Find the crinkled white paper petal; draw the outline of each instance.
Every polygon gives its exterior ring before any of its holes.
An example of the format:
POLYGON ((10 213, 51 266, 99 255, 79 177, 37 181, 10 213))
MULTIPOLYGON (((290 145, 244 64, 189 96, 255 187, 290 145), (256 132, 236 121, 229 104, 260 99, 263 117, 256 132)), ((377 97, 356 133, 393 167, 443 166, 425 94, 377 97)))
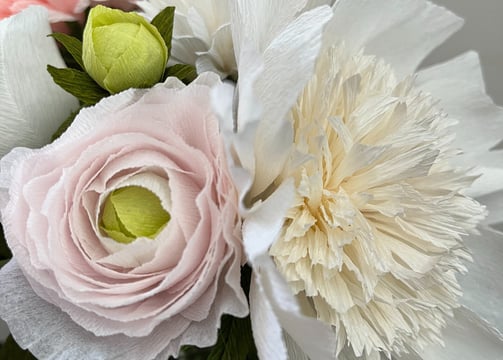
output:
POLYGON ((7 325, 4 321, 0 319, 0 343, 4 342, 10 333, 7 325))
POLYGON ((465 276, 459 276, 460 283, 464 293, 461 299, 461 303, 503 332, 503 244, 503 233, 487 229, 481 228, 481 236, 472 236, 465 239, 466 246, 472 251, 473 257, 473 263, 467 264, 468 272, 465 276))
POLYGON ((479 202, 485 205, 488 211, 488 216, 481 223, 499 230, 503 233, 503 190, 495 192, 476 198, 479 202))
POLYGON ((421 89, 431 94, 440 101, 439 106, 452 118, 460 122, 456 127, 456 138, 453 145, 462 150, 464 154, 452 160, 457 164, 465 167, 476 165, 480 165, 474 172, 482 175, 466 193, 471 196, 479 196, 503 189, 503 150, 490 150, 503 139, 503 108, 497 107, 485 93, 484 82, 479 59, 477 53, 469 52, 447 62, 421 71, 417 74, 416 85, 421 89))
POLYGON ((54 39, 46 36, 52 32, 49 23, 47 10, 42 7, 31 7, 24 11, 0 22, 0 157, 16 146, 39 147, 49 142, 52 135, 67 117, 78 105, 77 100, 57 86, 53 81, 46 69, 48 64, 58 67, 66 67, 60 55, 54 39))
POLYGON ((295 16, 305 5, 307 0, 278 0, 274 1, 266 0, 256 0, 254 1, 244 0, 229 1, 231 9, 231 28, 235 52, 238 63, 241 61, 241 55, 244 46, 250 46, 262 52, 263 52, 274 38, 277 35, 293 20, 295 16))
MULTIPOLYGON (((479 58, 476 52, 468 52, 454 59, 418 72, 416 81, 416 85, 421 89, 432 94, 435 98, 440 100, 439 106, 451 117, 459 121, 459 126, 456 127, 456 139, 453 145, 463 150, 466 155, 460 159, 478 160, 479 156, 488 151, 503 139, 503 108, 497 107, 485 93, 485 87, 479 58)), ((503 169, 503 156, 499 165, 503 169)))
MULTIPOLYGON (((255 259, 254 268, 258 284, 267 298, 270 305, 274 311, 274 314, 284 331, 289 336, 291 341, 297 343, 296 349, 305 353, 305 355, 312 359, 327 360, 333 359, 336 351, 336 341, 334 333, 330 326, 319 321, 309 315, 304 314, 302 308, 297 300, 293 295, 289 286, 277 269, 271 258, 266 254, 255 259)), ((272 357, 264 357, 268 359, 272 357)))
POLYGON ((382 58, 392 65, 399 78, 406 76, 412 73, 426 56, 462 26, 463 20, 446 9, 424 0, 394 0, 378 1, 356 0, 338 0, 334 6, 334 17, 327 30, 327 38, 329 42, 341 40, 349 47, 357 51, 365 47, 365 52, 382 58))
POLYGON ((304 13, 287 26, 283 32, 273 40, 264 53, 264 70, 255 83, 256 93, 263 108, 263 115, 257 133, 255 147, 256 167, 255 182, 251 194, 258 194, 265 190, 279 174, 289 154, 288 145, 294 137, 289 120, 285 118, 295 103, 301 91, 312 76, 316 60, 321 47, 321 40, 324 27, 332 16, 332 10, 327 6, 323 6, 304 13), (291 59, 295 59, 294 64, 291 59))
POLYGON ((250 287, 250 314, 254 339, 260 359, 288 360, 287 351, 283 338, 283 332, 278 319, 274 312, 268 297, 256 275, 254 273, 250 287))
POLYGON ((501 360, 503 357, 503 339, 490 326, 467 309, 462 307, 454 311, 454 318, 448 320, 447 328, 443 332, 445 344, 445 348, 438 346, 428 347, 421 355, 422 360, 460 360, 464 359, 477 360, 501 360))
POLYGON ((41 359, 48 358, 56 360, 75 359, 84 359, 103 360, 115 358, 126 360, 153 359, 164 349, 165 343, 161 325, 150 336, 141 338, 133 338, 121 335, 98 337, 78 326, 69 316, 53 305, 46 302, 35 293, 15 261, 12 260, 0 270, 0 315, 7 323, 19 345, 24 348, 29 348, 34 355, 41 359))
POLYGON ((257 204, 246 216, 243 223, 243 238, 244 246, 247 257, 252 263, 263 254, 267 252, 272 243, 279 235, 287 211, 290 207, 294 198, 295 190, 293 181, 289 180, 284 182, 267 200, 262 203, 257 204))

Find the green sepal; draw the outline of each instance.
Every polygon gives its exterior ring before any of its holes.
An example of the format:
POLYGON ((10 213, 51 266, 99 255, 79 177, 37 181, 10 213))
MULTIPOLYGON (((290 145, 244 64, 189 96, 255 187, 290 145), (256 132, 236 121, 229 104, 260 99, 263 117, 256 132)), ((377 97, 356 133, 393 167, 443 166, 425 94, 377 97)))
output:
POLYGON ((179 79, 186 84, 188 84, 194 80, 195 80, 197 76, 197 72, 195 67, 191 65, 185 64, 176 64, 168 68, 166 74, 166 78, 171 76, 175 77, 179 79))
POLYGON ((103 98, 109 96, 109 93, 98 85, 87 73, 79 70, 68 68, 61 69, 48 65, 47 68, 55 83, 69 93, 73 95, 77 98, 86 106, 94 105, 103 98))
POLYGON ((84 66, 82 58, 82 42, 78 39, 69 35, 61 33, 54 33, 49 35, 61 44, 68 52, 77 63, 81 69, 84 69, 84 66))
POLYGON ((0 346, 0 359, 11 360, 37 360, 28 350, 24 350, 21 348, 19 346, 12 337, 13 336, 9 335, 4 344, 0 346))
POLYGON ((168 60, 171 53, 171 46, 173 30, 175 7, 167 7, 155 16, 151 23, 153 25, 157 28, 163 39, 168 50, 168 60))

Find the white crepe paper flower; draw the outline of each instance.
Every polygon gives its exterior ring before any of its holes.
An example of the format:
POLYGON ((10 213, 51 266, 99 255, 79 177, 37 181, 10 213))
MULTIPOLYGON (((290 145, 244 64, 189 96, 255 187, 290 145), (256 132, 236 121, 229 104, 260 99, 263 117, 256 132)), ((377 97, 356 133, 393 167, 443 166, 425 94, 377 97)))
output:
MULTIPOLYGON (((503 267, 499 261, 503 242, 501 230, 503 183, 503 151, 497 146, 503 135, 503 112, 486 95, 477 55, 470 52, 444 64, 416 72, 425 56, 461 26, 462 20, 445 9, 423 0, 391 1, 338 0, 333 7, 333 16, 324 32, 323 47, 316 59, 316 38, 298 23, 287 28, 293 41, 278 52, 284 33, 262 48, 263 24, 260 6, 237 0, 231 21, 239 77, 236 87, 228 85, 217 90, 215 100, 224 94, 234 94, 236 102, 218 110, 222 119, 234 119, 227 129, 229 152, 234 160, 234 178, 241 190, 245 219, 243 228, 245 247, 255 273, 250 294, 252 325, 261 358, 285 359, 306 356, 317 359, 348 358, 378 359, 382 356, 405 359, 499 358, 503 352, 502 336, 494 327, 503 328, 501 305, 503 267), (307 336, 300 326, 300 312, 330 326, 331 338, 321 328, 307 336), (485 209, 469 196, 486 204, 490 215, 484 222, 485 209), (479 223, 482 236, 469 235, 479 223), (293 49, 306 36, 310 44, 293 49), (290 194, 292 178, 296 196, 290 194), (290 297, 289 291, 296 293, 296 302, 290 297), (469 264, 471 250, 475 263, 469 264), (330 341, 338 341, 335 350, 330 341)), ((270 7, 268 15, 273 19, 284 19, 270 7)))
POLYGON ((23 15, 15 15, 0 22, 0 156, 4 155, 11 149, 16 146, 38 147, 46 144, 62 122, 78 107, 77 99, 65 92, 55 84, 46 69, 48 64, 59 67, 65 66, 54 40, 46 36, 52 32, 47 20, 48 14, 46 9, 39 7, 27 9, 23 15), (38 56, 33 56, 33 46, 37 43, 38 56), (29 79, 25 74, 30 74, 29 79))
MULTIPOLYGON (((242 35, 241 29, 234 28, 235 22, 231 25, 231 19, 240 15, 232 14, 235 0, 143 0, 136 3, 146 17, 150 19, 167 6, 175 6, 175 17, 172 47, 172 60, 196 66, 198 72, 212 71, 217 73, 223 78, 230 77, 236 79, 238 69, 236 59, 239 50, 233 47, 242 41, 233 37, 242 35)), ((256 31, 249 39, 256 42, 259 50, 264 50, 269 42, 293 14, 311 9, 319 5, 332 3, 332 0, 311 0, 299 2, 295 1, 287 5, 276 1, 272 1, 265 3, 247 4, 263 17, 259 23, 249 26, 257 26, 256 31), (277 20, 275 16, 281 17, 277 20)))

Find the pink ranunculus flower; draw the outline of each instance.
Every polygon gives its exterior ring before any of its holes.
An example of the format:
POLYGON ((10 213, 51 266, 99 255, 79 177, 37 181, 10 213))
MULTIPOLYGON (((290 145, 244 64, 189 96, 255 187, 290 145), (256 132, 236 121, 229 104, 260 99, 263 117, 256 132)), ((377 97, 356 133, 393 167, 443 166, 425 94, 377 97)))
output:
POLYGON ((57 22, 81 20, 82 18, 82 14, 85 10, 87 8, 95 3, 101 3, 108 6, 126 10, 130 10, 134 8, 134 4, 133 1, 125 0, 98 0, 94 1, 88 0, 0 0, 0 19, 2 19, 18 13, 32 5, 39 5, 49 9, 49 20, 53 23, 57 22))
MULTIPOLYGON (((181 346, 187 344, 205 347, 215 343, 221 315, 225 313, 241 317, 249 312, 246 297, 240 285, 240 271, 243 260, 237 193, 230 177, 217 121, 210 104, 210 88, 220 81, 216 75, 207 72, 187 87, 174 78, 149 90, 129 90, 104 100, 94 107, 82 110, 70 128, 55 142, 40 149, 16 148, 3 158, 0 164, 0 204, 5 236, 15 258, 0 271, 0 316, 7 322, 14 337, 22 347, 27 347, 39 358, 64 359, 164 359, 177 354, 181 346), (114 191, 133 186, 145 189, 156 196, 171 219, 150 238, 141 235, 129 243, 117 242, 104 229, 104 214, 107 200, 114 191)), ((134 203, 125 210, 134 211, 134 203)))

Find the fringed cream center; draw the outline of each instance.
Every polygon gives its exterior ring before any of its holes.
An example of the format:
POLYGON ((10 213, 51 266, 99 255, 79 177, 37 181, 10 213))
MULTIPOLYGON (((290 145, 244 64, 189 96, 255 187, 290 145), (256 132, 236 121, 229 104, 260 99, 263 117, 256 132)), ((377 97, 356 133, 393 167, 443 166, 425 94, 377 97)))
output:
POLYGON ((374 357, 380 352, 387 354, 420 350, 425 344, 441 342, 441 329, 445 324, 444 315, 450 315, 461 293, 455 274, 466 270, 461 261, 470 258, 462 243, 461 236, 474 228, 483 215, 483 208, 476 202, 459 194, 474 180, 461 172, 455 172, 447 162, 454 153, 450 147, 452 125, 429 96, 413 88, 413 78, 397 81, 391 68, 373 57, 362 55, 348 55, 342 45, 331 49, 320 58, 315 75, 303 92, 292 112, 298 158, 293 158, 284 175, 294 177, 298 186, 296 205, 290 209, 279 240, 270 248, 270 253, 296 293, 307 297, 321 320, 334 326, 340 349, 349 346, 357 356, 374 357))

